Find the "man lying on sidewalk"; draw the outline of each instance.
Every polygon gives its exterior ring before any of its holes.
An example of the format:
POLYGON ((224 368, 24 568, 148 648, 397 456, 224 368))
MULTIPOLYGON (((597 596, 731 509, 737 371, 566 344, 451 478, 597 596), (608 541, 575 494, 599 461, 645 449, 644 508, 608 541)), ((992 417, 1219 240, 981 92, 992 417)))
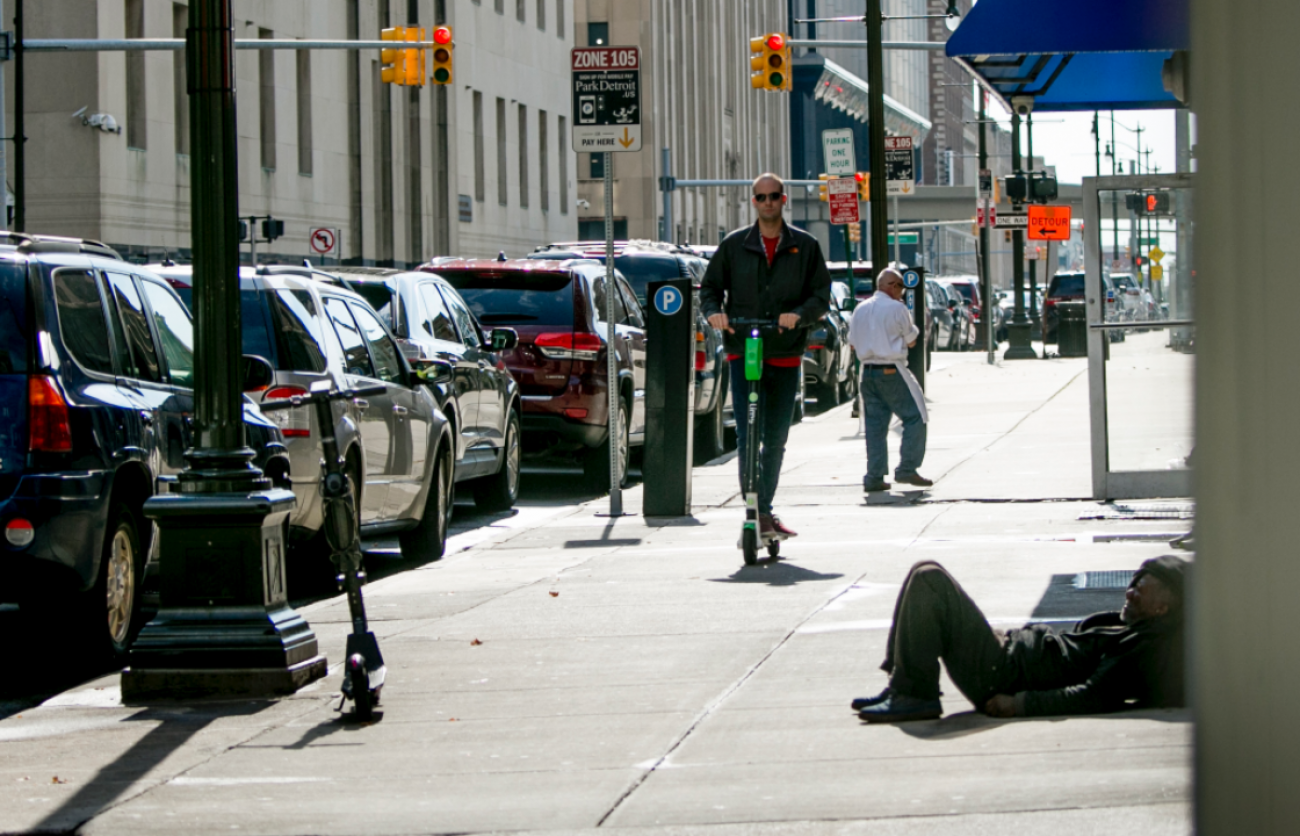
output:
POLYGON ((1133 576, 1122 610, 1092 615, 1065 633, 1044 624, 1031 624, 1004 634, 994 630, 970 597, 945 569, 933 561, 914 564, 899 594, 882 669, 890 674, 889 686, 877 696, 852 700, 852 707, 866 722, 895 722, 938 718, 942 714, 939 685, 941 659, 956 687, 982 712, 997 717, 1104 713, 1133 708, 1171 707, 1184 705, 1184 657, 1183 598, 1189 563, 1171 555, 1145 561, 1133 576))

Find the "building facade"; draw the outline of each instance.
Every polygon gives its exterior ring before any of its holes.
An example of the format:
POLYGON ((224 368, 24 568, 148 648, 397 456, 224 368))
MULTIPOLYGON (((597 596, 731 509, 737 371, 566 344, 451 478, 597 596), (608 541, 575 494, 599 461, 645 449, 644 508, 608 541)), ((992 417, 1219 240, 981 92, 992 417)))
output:
MULTIPOLYGON (((284 237, 257 247, 264 260, 319 258, 308 237, 313 228, 337 229, 336 257, 345 263, 408 266, 438 255, 520 255, 539 243, 576 234, 576 160, 566 138, 571 124, 568 57, 573 31, 571 0, 235 0, 235 40, 376 40, 384 27, 452 25, 455 35, 453 84, 402 88, 381 82, 378 49, 235 50, 240 203, 242 217, 273 216, 285 222, 284 237)), ((186 257, 189 251, 190 143, 183 57, 179 50, 26 54, 27 230, 97 238, 136 258, 186 257), (105 131, 108 116, 120 131, 105 131)), ((46 0, 26 6, 26 38, 184 38, 188 12, 185 0, 46 0)), ((6 105, 13 104, 11 71, 6 105)))
MULTIPOLYGON (((664 203, 659 183, 667 156, 672 176, 679 179, 749 179, 766 170, 789 176, 789 96, 750 88, 749 38, 786 29, 786 0, 639 0, 574 0, 577 45, 639 45, 642 63, 642 151, 613 154, 615 237, 661 238, 683 243, 717 243, 726 232, 750 221, 749 187, 682 188, 671 193, 668 229, 664 229, 664 203)), ((578 154, 578 192, 582 238, 604 238, 603 162, 599 154, 578 154)))

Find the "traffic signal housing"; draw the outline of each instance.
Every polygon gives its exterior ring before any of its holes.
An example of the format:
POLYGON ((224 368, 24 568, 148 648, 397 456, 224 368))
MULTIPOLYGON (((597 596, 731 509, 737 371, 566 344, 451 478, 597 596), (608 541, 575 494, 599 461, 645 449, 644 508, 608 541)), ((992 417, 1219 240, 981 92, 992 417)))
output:
POLYGON ((1156 192, 1142 193, 1126 194, 1126 208, 1138 215, 1168 215, 1171 211, 1171 204, 1169 192, 1156 192))
POLYGON ((433 49, 433 63, 432 82, 437 85, 447 85, 453 82, 454 37, 452 28, 448 26, 438 26, 433 31, 432 38, 435 45, 433 49))
POLYGON ((856 172, 854 176, 858 186, 858 190, 859 200, 863 202, 870 202, 870 172, 856 172))
MULTIPOLYGON (((397 48, 397 47, 381 49, 381 81, 401 86, 423 86, 425 73, 425 57, 423 47, 397 48)), ((398 43, 405 42, 414 44, 423 42, 425 38, 425 29, 417 27, 394 27, 381 30, 381 40, 398 43)))
POLYGON ((790 73, 792 50, 784 33, 770 33, 764 36, 750 39, 751 57, 751 86, 755 89, 775 91, 788 91, 792 89, 792 81, 790 73))
POLYGON ((829 175, 825 174, 819 174, 819 180, 823 181, 819 186, 819 200, 822 202, 829 202, 828 193, 828 183, 829 175))
POLYGON ((861 241, 861 229, 860 224, 854 223, 846 226, 847 235, 850 242, 857 243, 861 241))

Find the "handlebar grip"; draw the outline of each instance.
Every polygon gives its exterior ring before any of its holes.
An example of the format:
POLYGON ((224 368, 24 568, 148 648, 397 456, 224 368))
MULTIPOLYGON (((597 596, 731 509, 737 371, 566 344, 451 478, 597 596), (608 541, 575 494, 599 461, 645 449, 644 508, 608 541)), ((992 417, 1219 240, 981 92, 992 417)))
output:
POLYGON ((301 396, 295 396, 294 398, 281 400, 279 399, 258 404, 259 408, 263 413, 284 410, 293 408, 310 403, 310 398, 305 398, 301 396))

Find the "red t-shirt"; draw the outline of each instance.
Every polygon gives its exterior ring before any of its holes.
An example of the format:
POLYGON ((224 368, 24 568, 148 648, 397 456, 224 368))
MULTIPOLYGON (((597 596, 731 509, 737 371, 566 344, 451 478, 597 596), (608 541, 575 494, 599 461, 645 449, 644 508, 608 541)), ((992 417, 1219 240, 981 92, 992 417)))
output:
MULTIPOLYGON (((802 361, 802 357, 786 357, 782 358, 765 358, 764 365, 780 368, 796 368, 800 366, 802 361)), ((774 237, 760 236, 763 242, 769 266, 772 264, 781 236, 774 237)), ((740 355, 727 354, 728 361, 734 361, 740 359, 740 355)))

